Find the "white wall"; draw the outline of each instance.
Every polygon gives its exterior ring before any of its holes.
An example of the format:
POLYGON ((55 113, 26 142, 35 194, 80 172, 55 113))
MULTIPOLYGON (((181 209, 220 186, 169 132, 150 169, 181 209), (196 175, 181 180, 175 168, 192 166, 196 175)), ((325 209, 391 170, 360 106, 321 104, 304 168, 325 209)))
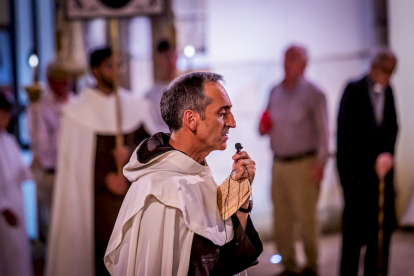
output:
MULTIPOLYGON (((332 1, 326 0, 303 1, 295 0, 285 1, 259 0, 255 1, 245 0, 207 0, 207 54, 211 70, 224 75, 226 80, 226 88, 233 102, 233 107, 238 127, 231 131, 228 149, 224 152, 212 153, 208 160, 218 183, 231 172, 231 155, 235 152, 234 143, 239 141, 257 162, 257 173, 253 188, 255 204, 253 216, 261 234, 267 237, 271 232, 272 206, 270 196, 270 176, 272 160, 268 139, 258 136, 257 123, 266 104, 270 88, 284 76, 281 66, 283 51, 290 43, 295 42, 306 45, 310 53, 310 60, 307 76, 321 87, 326 94, 330 118, 332 151, 335 143, 335 125, 337 109, 343 88, 349 79, 361 76, 368 69, 368 59, 357 56, 359 52, 376 46, 371 0, 332 1)), ((320 198, 320 214, 325 220, 330 212, 341 210, 341 192, 337 179, 334 158, 327 165, 326 173, 320 198)))
POLYGON ((223 62, 245 60, 261 61, 278 60, 281 52, 287 44, 293 41, 304 42, 315 55, 348 52, 371 46, 374 42, 372 31, 371 0, 362 1, 354 0, 342 2, 325 0, 303 1, 297 0, 285 1, 263 0, 254 1, 238 0, 221 1, 217 0, 209 0, 208 4, 209 10, 209 41, 208 48, 212 62, 223 62))
MULTIPOLYGON (((414 40, 412 33, 414 26, 414 2, 409 0, 388 0, 389 10, 389 22, 390 42, 391 46, 395 51, 398 57, 398 65, 394 80, 395 94, 397 102, 399 116, 400 130, 397 151, 397 161, 396 176, 398 192, 398 208, 400 215, 404 210, 408 203, 409 199, 413 197, 414 169, 413 171, 414 159, 414 129, 413 125, 414 111, 413 107, 414 103, 413 83, 414 61, 413 48, 414 50, 414 40)), ((410 221, 414 221, 413 216, 410 221)))

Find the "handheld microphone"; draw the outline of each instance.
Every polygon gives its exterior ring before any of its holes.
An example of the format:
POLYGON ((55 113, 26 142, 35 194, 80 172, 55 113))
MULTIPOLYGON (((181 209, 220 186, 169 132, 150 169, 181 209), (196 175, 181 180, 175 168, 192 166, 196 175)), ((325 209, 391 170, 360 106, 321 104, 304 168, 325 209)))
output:
POLYGON ((241 149, 243 149, 242 145, 240 143, 236 143, 235 146, 236 151, 237 149, 237 153, 239 153, 241 149))

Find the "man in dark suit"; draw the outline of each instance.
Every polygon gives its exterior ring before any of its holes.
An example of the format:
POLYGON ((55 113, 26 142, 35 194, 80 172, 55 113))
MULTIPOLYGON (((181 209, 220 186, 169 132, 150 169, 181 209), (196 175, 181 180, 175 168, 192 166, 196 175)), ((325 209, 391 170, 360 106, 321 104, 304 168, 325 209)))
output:
POLYGON ((340 274, 344 276, 357 275, 361 246, 366 245, 366 251, 364 269, 364 275, 379 275, 378 223, 379 205, 379 180, 385 180, 385 198, 384 209, 382 263, 382 275, 386 275, 388 267, 388 257, 391 234, 397 225, 395 216, 393 178, 394 150, 398 129, 393 93, 389 83, 397 62, 395 55, 389 50, 383 50, 374 57, 369 74, 360 80, 348 84, 343 94, 338 115, 337 150, 337 164, 343 191, 345 204, 342 229, 343 233, 341 265, 340 274))

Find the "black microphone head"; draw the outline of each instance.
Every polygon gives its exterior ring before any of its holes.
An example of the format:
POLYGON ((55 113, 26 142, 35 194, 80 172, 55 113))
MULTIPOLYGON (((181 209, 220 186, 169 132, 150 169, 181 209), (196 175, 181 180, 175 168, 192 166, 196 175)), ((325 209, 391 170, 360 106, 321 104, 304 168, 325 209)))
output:
POLYGON ((240 143, 236 143, 235 145, 235 149, 238 151, 239 151, 243 148, 241 144, 240 143))

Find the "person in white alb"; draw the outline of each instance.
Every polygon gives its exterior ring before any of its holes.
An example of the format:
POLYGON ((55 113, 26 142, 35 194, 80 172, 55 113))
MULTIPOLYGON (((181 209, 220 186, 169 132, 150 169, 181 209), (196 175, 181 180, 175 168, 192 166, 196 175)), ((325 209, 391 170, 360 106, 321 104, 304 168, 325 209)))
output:
POLYGON ((19 146, 14 136, 8 133, 6 130, 10 120, 12 105, 11 101, 0 90, 0 190, 0 275, 9 276, 29 276, 33 275, 30 246, 29 239, 26 232, 22 189, 21 186, 23 181, 31 178, 31 173, 29 168, 23 163, 19 146))
POLYGON ((72 76, 52 62, 47 69, 47 78, 49 87, 42 95, 38 103, 32 104, 29 108, 31 139, 36 142, 32 167, 35 171, 36 189, 37 198, 39 239, 43 242, 47 242, 47 238, 51 209, 52 198, 56 167, 57 151, 57 144, 63 107, 68 104, 73 97, 71 90, 73 87, 73 80, 72 76), (36 125, 36 130, 33 126, 36 125))

